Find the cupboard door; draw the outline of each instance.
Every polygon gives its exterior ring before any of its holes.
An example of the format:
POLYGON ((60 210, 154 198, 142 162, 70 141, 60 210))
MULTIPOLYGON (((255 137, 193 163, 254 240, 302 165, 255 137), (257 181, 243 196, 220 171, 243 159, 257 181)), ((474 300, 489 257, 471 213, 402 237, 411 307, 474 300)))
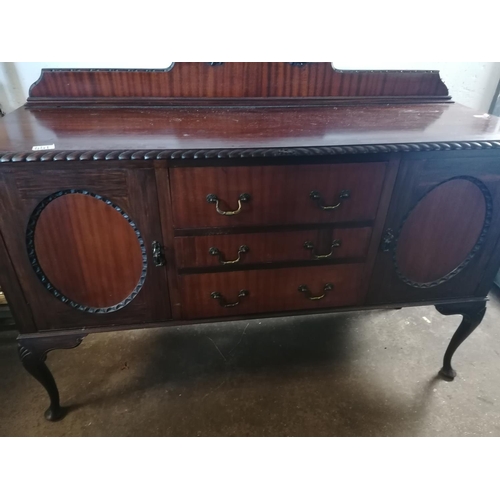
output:
POLYGON ((168 290, 165 267, 155 267, 151 251, 153 242, 162 240, 153 168, 141 168, 135 164, 115 168, 92 163, 58 167, 36 166, 3 169, 0 175, 0 226, 7 248, 20 279, 26 299, 31 306, 35 322, 39 330, 63 328, 143 323, 161 321, 170 318, 168 290))
POLYGON ((493 250, 500 234, 500 159, 490 157, 406 160, 402 163, 396 184, 370 286, 368 304, 423 301, 468 297, 485 294, 476 290, 486 281, 494 278, 485 274, 493 254, 493 250))

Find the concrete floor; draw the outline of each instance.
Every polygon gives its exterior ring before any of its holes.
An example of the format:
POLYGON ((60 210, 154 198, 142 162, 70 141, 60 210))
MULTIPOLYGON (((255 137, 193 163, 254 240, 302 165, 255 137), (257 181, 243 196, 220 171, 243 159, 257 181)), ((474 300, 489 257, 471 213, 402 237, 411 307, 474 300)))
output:
POLYGON ((87 337, 78 349, 49 353, 48 363, 59 385, 63 405, 71 407, 63 422, 47 423, 42 416, 49 401, 40 385, 25 372, 18 360, 13 334, 0 334, 0 435, 7 436, 500 436, 500 340, 497 329, 500 322, 500 298, 493 294, 483 323, 458 351, 453 360, 459 376, 451 383, 436 378, 444 351, 461 317, 443 317, 432 307, 308 316, 100 334, 87 337))

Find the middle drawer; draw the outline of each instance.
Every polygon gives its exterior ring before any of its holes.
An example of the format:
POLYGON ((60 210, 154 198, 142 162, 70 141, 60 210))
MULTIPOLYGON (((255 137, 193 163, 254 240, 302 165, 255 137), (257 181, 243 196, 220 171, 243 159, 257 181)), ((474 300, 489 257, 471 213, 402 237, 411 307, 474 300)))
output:
POLYGON ((222 267, 227 268, 240 265, 303 261, 312 261, 346 259, 357 261, 363 260, 367 254, 371 233, 371 227, 359 228, 326 228, 297 231, 231 234, 195 236, 178 237, 174 238, 177 267, 181 269, 186 268, 222 267))

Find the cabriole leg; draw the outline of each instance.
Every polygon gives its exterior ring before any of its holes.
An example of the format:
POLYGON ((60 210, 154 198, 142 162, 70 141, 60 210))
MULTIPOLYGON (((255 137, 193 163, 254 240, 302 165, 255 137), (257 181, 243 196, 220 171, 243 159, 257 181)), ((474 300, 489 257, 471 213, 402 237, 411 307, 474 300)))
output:
POLYGON ((454 334, 444 355, 443 366, 439 373, 444 379, 450 381, 455 378, 456 373, 451 364, 452 357, 457 349, 477 327, 481 322, 486 311, 486 300, 479 302, 474 302, 457 304, 437 305, 436 308, 442 315, 454 315, 459 314, 463 316, 462 321, 454 334))
POLYGON ((21 361, 26 370, 46 389, 50 399, 50 405, 45 414, 45 418, 50 421, 57 421, 64 417, 66 412, 64 408, 60 406, 59 394, 57 386, 51 372, 45 363, 48 352, 57 349, 67 349, 77 347, 81 342, 86 334, 70 334, 50 337, 36 337, 32 336, 28 337, 22 336, 18 337, 18 350, 21 361))

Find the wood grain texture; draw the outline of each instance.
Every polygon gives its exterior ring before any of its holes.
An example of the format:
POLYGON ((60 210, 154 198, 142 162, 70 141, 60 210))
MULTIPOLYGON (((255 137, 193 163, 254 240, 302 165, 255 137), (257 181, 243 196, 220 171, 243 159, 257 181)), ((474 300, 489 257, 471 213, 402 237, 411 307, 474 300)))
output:
POLYGON ((301 67, 282 62, 230 62, 215 66, 205 63, 188 62, 174 64, 171 68, 164 70, 85 70, 43 69, 40 79, 31 87, 28 100, 29 104, 39 104, 47 101, 96 103, 116 100, 127 102, 145 100, 150 104, 156 101, 188 104, 192 98, 198 104, 201 99, 239 99, 271 99, 295 98, 301 104, 309 98, 352 97, 412 97, 449 99, 448 90, 436 71, 344 71, 333 69, 331 63, 309 63, 301 67))
POLYGON ((500 148, 500 123, 498 117, 478 115, 472 110, 458 104, 444 104, 434 105, 421 104, 417 105, 379 105, 339 106, 308 108, 273 108, 265 109, 249 108, 161 109, 157 108, 105 109, 56 109, 28 110, 21 108, 0 119, 0 163, 68 161, 72 162, 114 160, 130 161, 175 158, 230 158, 247 157, 346 155, 396 152, 466 150, 500 148), (33 151, 32 146, 54 144, 54 151, 33 151))
POLYGON ((419 201, 407 218, 398 236, 396 252, 396 259, 399 270, 406 278, 417 283, 425 283, 438 280, 457 268, 466 258, 475 246, 483 227, 486 214, 486 205, 485 198, 479 187, 463 177, 445 182, 434 188, 419 201))
POLYGON ((153 168, 119 168, 108 162, 105 174, 102 169, 61 167, 45 170, 42 175, 35 165, 13 170, 4 169, 0 174, 0 231, 6 235, 5 242, 25 295, 33 314, 37 328, 41 330, 64 329, 86 326, 98 326, 163 321, 170 318, 170 304, 165 267, 156 268, 149 257, 146 280, 138 295, 126 307, 109 314, 93 314, 76 309, 62 302, 49 292, 39 280, 31 265, 26 247, 26 229, 30 216, 40 202, 55 192, 68 189, 86 189, 112 200, 130 216, 140 230, 146 249, 150 252, 152 241, 162 241, 161 226, 159 219, 157 194, 155 189, 153 168))
POLYGON ((34 245, 39 265, 54 287, 71 300, 87 307, 96 308, 109 308, 116 305, 128 298, 139 283, 143 269, 143 256, 138 237, 128 221, 115 209, 103 201, 92 196, 81 194, 66 194, 52 201, 42 210, 35 227, 34 245))
POLYGON ((330 308, 359 304, 365 284, 362 279, 363 271, 363 264, 350 264, 307 268, 243 271, 227 273, 199 274, 182 275, 179 279, 182 305, 182 318, 203 318, 236 315, 255 314, 278 311, 330 308), (247 290, 250 295, 242 298, 238 306, 227 308, 221 307, 218 300, 211 298, 211 292, 218 291, 229 302, 237 301, 239 290, 247 290), (324 299, 315 301, 308 300, 304 293, 298 291, 299 285, 306 285, 313 295, 321 295, 326 283, 333 283, 333 290, 327 293, 324 299))
POLYGON ((305 242, 311 242, 314 246, 314 254, 319 255, 326 255, 332 251, 331 246, 334 240, 340 240, 340 246, 334 248, 332 256, 327 259, 321 259, 323 263, 342 258, 363 259, 366 255, 371 234, 371 228, 342 228, 336 229, 328 228, 304 231, 217 235, 178 237, 174 239, 177 268, 201 268, 214 266, 232 268, 247 264, 262 263, 271 263, 297 261, 315 261, 312 251, 304 247, 305 242), (238 255, 238 250, 242 245, 247 246, 249 250, 242 254, 239 263, 222 265, 218 256, 210 254, 209 249, 215 247, 222 253, 222 260, 235 260, 238 255))
MULTIPOLYGON (((167 71, 47 71, 31 90, 30 109, 21 109, 0 120, 0 273, 24 332, 38 331, 20 337, 20 356, 27 369, 49 390, 53 417, 59 404, 56 386, 42 359, 52 347, 73 347, 87 332, 221 320, 434 303, 448 306, 439 310, 458 310, 450 303, 467 303, 462 310, 479 310, 500 263, 500 121, 457 105, 436 102, 448 99, 446 88, 435 72, 338 72, 321 63, 302 67, 281 63, 237 63, 220 66, 186 63, 167 71), (118 301, 134 286, 139 268, 136 245, 141 239, 145 281, 135 297, 120 310, 95 315, 58 299, 40 276, 42 268, 69 297, 103 308, 118 301), (216 213, 216 205, 207 202, 208 193, 218 196, 221 211, 234 210, 241 193, 250 194, 239 214, 229 217, 216 213), (333 239, 341 239, 341 246, 333 249, 333 260, 317 261, 303 244, 308 240, 319 255, 329 253, 333 239), (150 253, 152 243, 164 250, 166 266, 156 267, 150 253), (218 258, 235 259, 240 245, 249 247, 235 267, 222 266, 218 258), (140 240, 134 239, 123 222, 128 214, 140 229, 140 240), (78 196, 93 192, 112 203, 105 207, 78 196), (340 203, 333 211, 323 211, 320 206, 340 203), (310 196, 316 190, 322 203, 310 196)), ((458 329, 444 362, 451 373, 450 354, 465 337, 458 329)))
MULTIPOLYGON (((419 301, 452 298, 470 297, 480 293, 484 298, 484 283, 489 282, 488 289, 492 284, 495 272, 489 265, 490 260, 494 258, 493 251, 500 235, 500 175, 498 169, 500 158, 494 157, 456 157, 444 159, 411 157, 402 163, 383 231, 392 228, 396 237, 405 218, 415 204, 435 187, 448 180, 473 173, 472 177, 481 182, 487 189, 493 201, 490 227, 478 250, 470 262, 455 275, 436 286, 428 288, 418 288, 406 283, 398 273, 393 258, 393 251, 385 252, 379 251, 374 265, 367 297, 367 305, 380 304, 395 301, 419 301)), ((462 199, 448 192, 442 191, 448 200, 447 208, 441 207, 440 212, 433 212, 430 222, 438 227, 442 218, 453 223, 455 227, 448 227, 439 238, 446 236, 443 251, 427 236, 434 232, 429 228, 424 229, 425 247, 419 240, 419 235, 415 233, 412 239, 418 245, 421 261, 415 253, 411 265, 416 270, 419 264, 423 266, 426 261, 431 268, 418 271, 424 277, 430 272, 442 271, 453 267, 461 258, 460 254, 472 239, 477 230, 481 231, 481 200, 473 189, 465 197, 471 202, 477 227, 460 205, 462 199), (465 218, 463 222, 455 219, 455 212, 462 213, 465 218)), ((460 189, 464 184, 453 182, 449 187, 456 187, 460 197, 460 189)))
POLYGON ((348 221, 319 224, 308 223, 304 224, 276 225, 262 226, 237 226, 197 228, 174 229, 173 233, 175 237, 196 236, 219 235, 241 234, 264 233, 272 233, 270 232, 280 233, 292 231, 328 230, 347 228, 359 228, 372 227, 374 222, 370 220, 352 222, 348 221))
POLYGON ((175 168, 170 171, 174 223, 176 228, 214 227, 309 223, 322 223, 340 221, 369 220, 375 218, 386 167, 385 163, 365 164, 267 166, 257 167, 237 167, 175 168), (221 210, 234 210, 237 206, 238 197, 243 193, 248 193, 251 197, 249 202, 243 203, 240 214, 232 216, 225 216, 217 213, 215 205, 207 202, 207 195, 214 194, 221 200, 221 210), (322 210, 315 201, 309 197, 312 190, 318 191, 328 205, 337 204, 342 190, 349 190, 351 196, 343 201, 338 209, 327 211, 322 210))

